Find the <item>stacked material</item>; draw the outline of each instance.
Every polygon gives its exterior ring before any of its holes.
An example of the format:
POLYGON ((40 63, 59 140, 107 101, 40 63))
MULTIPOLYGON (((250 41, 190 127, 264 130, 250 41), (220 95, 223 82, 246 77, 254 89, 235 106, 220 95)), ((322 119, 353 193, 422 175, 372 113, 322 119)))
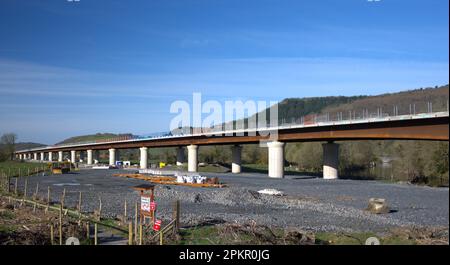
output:
POLYGON ((177 176, 177 183, 193 183, 202 184, 206 183, 207 179, 207 177, 198 175, 190 175, 192 176, 185 175, 177 176))
POLYGON ((130 178, 139 179, 158 184, 169 185, 181 185, 195 187, 210 187, 219 188, 226 187, 226 185, 220 183, 217 177, 208 178, 203 176, 195 175, 179 175, 175 177, 169 176, 158 176, 138 174, 114 174, 113 176, 130 178))
POLYGON ((140 169, 139 172, 141 174, 149 174, 153 175, 168 176, 175 175, 179 172, 175 171, 166 170, 150 169, 140 169))

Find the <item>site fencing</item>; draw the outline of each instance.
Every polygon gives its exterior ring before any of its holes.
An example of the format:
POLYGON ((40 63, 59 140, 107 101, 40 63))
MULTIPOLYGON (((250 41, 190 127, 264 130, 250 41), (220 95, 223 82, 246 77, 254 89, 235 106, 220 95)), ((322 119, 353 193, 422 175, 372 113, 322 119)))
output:
POLYGON ((70 228, 68 232, 67 225, 73 225, 86 236, 82 238, 86 244, 96 245, 101 243, 98 234, 100 229, 108 229, 126 235, 128 245, 157 244, 155 243, 163 244, 164 240, 168 236, 177 234, 180 226, 180 203, 178 200, 174 201, 173 214, 172 218, 163 228, 158 231, 152 231, 152 223, 146 225, 145 220, 141 221, 139 217, 139 212, 140 206, 139 202, 135 202, 135 214, 131 216, 127 214, 127 200, 124 201, 124 214, 116 216, 114 220, 110 218, 105 218, 104 207, 101 197, 98 197, 98 207, 92 212, 83 211, 84 197, 82 191, 77 192, 78 201, 75 207, 67 207, 66 202, 69 191, 64 188, 62 194, 57 201, 52 200, 52 189, 49 185, 46 188, 45 196, 42 196, 42 190, 43 186, 37 181, 35 186, 31 187, 28 178, 33 176, 17 176, 11 177, 2 172, 1 178, 0 195, 13 205, 14 209, 21 207, 31 207, 34 213, 39 210, 44 211, 46 215, 50 212, 57 213, 58 218, 54 219, 49 218, 48 225, 50 240, 49 244, 56 245, 66 244, 66 240, 74 235, 74 230, 70 228))

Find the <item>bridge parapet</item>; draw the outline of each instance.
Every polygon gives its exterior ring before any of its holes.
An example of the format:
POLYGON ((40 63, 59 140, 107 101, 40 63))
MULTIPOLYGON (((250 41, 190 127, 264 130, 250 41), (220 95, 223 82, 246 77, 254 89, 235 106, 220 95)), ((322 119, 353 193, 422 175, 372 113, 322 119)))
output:
POLYGON ((132 135, 122 136, 92 141, 87 141, 49 146, 17 151, 16 153, 24 152, 41 151, 78 146, 85 146, 99 144, 108 144, 134 142, 139 141, 163 139, 207 136, 220 135, 228 135, 247 134, 266 131, 326 126, 353 124, 376 123, 390 121, 423 119, 430 119, 442 117, 449 117, 448 102, 446 98, 446 103, 440 104, 436 107, 430 102, 426 103, 426 107, 419 107, 414 104, 410 104, 408 109, 400 109, 395 105, 387 111, 386 108, 378 107, 374 110, 364 109, 357 111, 354 110, 346 112, 327 113, 311 114, 297 118, 293 118, 288 121, 285 119, 281 119, 279 124, 275 126, 247 126, 243 128, 234 128, 231 130, 226 130, 224 125, 212 128, 201 128, 182 130, 175 132, 164 132, 138 136, 132 135))

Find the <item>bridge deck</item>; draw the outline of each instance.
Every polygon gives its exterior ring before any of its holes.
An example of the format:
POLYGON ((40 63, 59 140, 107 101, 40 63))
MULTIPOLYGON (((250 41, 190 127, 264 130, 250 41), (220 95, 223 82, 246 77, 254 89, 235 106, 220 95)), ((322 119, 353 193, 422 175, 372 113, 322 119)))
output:
POLYGON ((87 142, 43 147, 17 151, 17 153, 44 151, 56 151, 85 150, 89 149, 98 150, 113 148, 121 149, 132 148, 138 148, 143 146, 152 147, 165 147, 195 144, 199 145, 220 144, 238 144, 255 143, 274 139, 269 137, 271 133, 276 136, 278 141, 321 141, 394 139, 413 140, 430 140, 449 141, 449 111, 445 112, 425 113, 413 115, 404 115, 375 118, 323 122, 309 124, 286 124, 274 127, 239 129, 241 130, 225 130, 200 133, 163 136, 147 138, 141 138, 102 142, 87 142))

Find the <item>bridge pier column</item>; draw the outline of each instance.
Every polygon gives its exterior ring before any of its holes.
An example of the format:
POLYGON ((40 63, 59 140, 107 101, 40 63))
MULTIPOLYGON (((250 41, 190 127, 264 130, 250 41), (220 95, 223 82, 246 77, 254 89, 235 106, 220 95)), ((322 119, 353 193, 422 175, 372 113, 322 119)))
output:
POLYGON ((176 165, 178 166, 182 166, 184 164, 185 160, 184 148, 181 146, 180 145, 177 149, 176 165))
POLYGON ((242 146, 238 145, 234 145, 232 148, 232 173, 238 174, 236 173, 241 173, 241 156, 242 146))
POLYGON ((276 141, 271 142, 267 143, 268 149, 268 168, 269 166, 268 173, 269 177, 274 178, 284 178, 284 143, 276 141))
POLYGON ((143 169, 147 169, 148 167, 148 148, 146 147, 141 147, 140 150, 140 168, 143 169))
POLYGON ((33 156, 34 154, 34 160, 37 161, 38 159, 38 153, 34 153, 33 156))
POLYGON ((109 150, 109 165, 115 165, 116 159, 116 149, 112 148, 110 149, 109 150))
POLYGON ((329 142, 322 145, 323 147, 323 178, 326 179, 338 179, 339 156, 339 145, 335 143, 331 142, 329 142))
POLYGON ((93 150, 89 149, 91 150, 87 150, 87 165, 92 165, 93 163, 93 150))
POLYGON ((197 172, 198 170, 198 146, 196 145, 189 145, 188 147, 187 145, 188 153, 188 172, 197 172))
POLYGON ((48 161, 51 161, 49 162, 53 161, 53 153, 52 152, 48 152, 48 161))
POLYGON ((40 154, 40 160, 43 161, 45 160, 45 154, 46 153, 42 152, 40 154))
POLYGON ((71 163, 76 163, 76 151, 74 150, 72 150, 70 151, 71 155, 71 160, 70 158, 71 163))
POLYGON ((62 162, 63 160, 63 153, 64 152, 60 151, 58 153, 58 162, 62 162))

